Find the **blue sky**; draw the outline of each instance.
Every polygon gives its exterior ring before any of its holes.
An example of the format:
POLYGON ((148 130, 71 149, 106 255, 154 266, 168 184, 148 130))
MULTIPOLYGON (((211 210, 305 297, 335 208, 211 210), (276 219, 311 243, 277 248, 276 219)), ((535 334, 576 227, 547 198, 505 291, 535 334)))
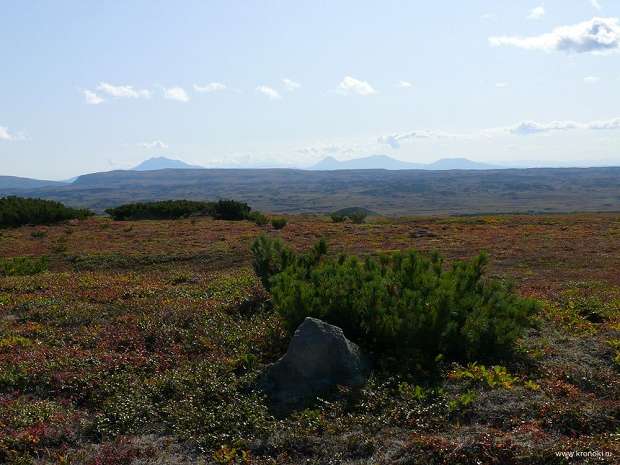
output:
POLYGON ((380 153, 419 163, 457 156, 501 164, 620 164, 620 2, 613 0, 548 0, 544 1, 474 0, 463 2, 393 1, 34 1, 7 0, 2 3, 0 21, 3 62, 0 79, 0 174, 61 179, 88 172, 128 168, 151 156, 163 155, 206 166, 307 166, 328 155, 344 159, 380 153))

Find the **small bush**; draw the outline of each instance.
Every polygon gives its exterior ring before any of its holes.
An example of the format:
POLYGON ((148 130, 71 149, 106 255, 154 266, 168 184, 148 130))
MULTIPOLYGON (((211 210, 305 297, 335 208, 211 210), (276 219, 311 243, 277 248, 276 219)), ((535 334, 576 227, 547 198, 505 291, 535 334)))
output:
POLYGON ((346 220, 346 216, 338 213, 332 213, 330 216, 331 220, 335 223, 340 223, 345 221, 346 220))
POLYGON ((278 230, 282 229, 286 226, 287 222, 287 219, 282 217, 272 218, 271 223, 273 228, 278 230))
POLYGON ((269 223, 267 216, 262 213, 258 211, 253 211, 249 214, 248 218, 249 220, 254 222, 257 226, 264 226, 269 223))
POLYGON ((297 256, 279 241, 261 237, 253 246, 255 269, 266 287, 271 290, 274 305, 292 332, 308 316, 319 318, 342 328, 345 335, 370 351, 403 364, 433 366, 438 359, 466 360, 505 355, 511 351, 514 341, 530 323, 530 317, 537 309, 536 302, 518 297, 510 287, 499 281, 482 277, 487 260, 485 254, 468 261, 456 262, 447 270, 438 254, 427 257, 411 250, 364 259, 344 256, 334 259, 323 259, 325 244, 318 245, 308 254, 297 256))
POLYGON ((105 210, 113 219, 119 221, 151 219, 175 219, 196 214, 209 214, 213 208, 213 204, 208 202, 181 200, 169 200, 165 201, 126 204, 115 208, 105 210))
POLYGON ((367 218, 367 214, 366 212, 358 211, 359 212, 352 213, 349 217, 354 224, 360 224, 364 223, 365 219, 367 218))
POLYGON ((47 257, 16 257, 14 258, 0 259, 0 276, 27 276, 37 274, 48 270, 48 261, 47 257))
POLYGON ((13 196, 8 197, 0 198, 0 228, 17 227, 28 224, 32 225, 51 224, 72 219, 82 219, 94 214, 88 210, 69 208, 58 202, 40 199, 24 198, 13 196))
POLYGON ((271 239, 265 235, 261 235, 252 244, 251 249, 253 256, 253 267, 257 275, 260 279, 265 289, 271 290, 271 278, 280 273, 292 263, 296 256, 294 252, 286 246, 282 240, 278 239, 271 239))
POLYGON ((217 219, 237 221, 243 220, 249 217, 251 209, 247 203, 233 200, 221 199, 213 205, 213 216, 217 219))

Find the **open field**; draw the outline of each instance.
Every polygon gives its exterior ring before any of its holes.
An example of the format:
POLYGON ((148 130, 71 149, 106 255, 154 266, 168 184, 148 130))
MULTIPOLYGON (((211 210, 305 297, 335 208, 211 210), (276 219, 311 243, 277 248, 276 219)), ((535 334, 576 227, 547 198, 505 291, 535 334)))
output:
POLYGON ((441 216, 404 219, 377 218, 367 224, 333 223, 321 216, 291 214, 288 225, 280 232, 245 221, 231 222, 200 218, 171 221, 116 222, 98 217, 56 225, 0 230, 0 257, 48 256, 49 271, 34 276, 0 276, 0 463, 31 464, 188 464, 192 463, 503 464, 617 463, 620 453, 620 213, 585 213, 548 215, 441 216), (280 236, 300 251, 324 236, 331 251, 364 254, 408 248, 440 252, 449 260, 473 257, 482 249, 490 253, 490 275, 514 280, 519 293, 541 300, 543 308, 537 325, 519 343, 515 359, 479 362, 504 365, 510 375, 496 383, 454 375, 469 369, 446 364, 437 377, 376 372, 362 392, 340 391, 311 408, 284 418, 274 418, 253 386, 262 368, 282 355, 288 341, 278 316, 260 306, 268 297, 251 269, 249 246, 261 232, 280 236), (592 458, 565 458, 557 453, 591 452, 592 458))

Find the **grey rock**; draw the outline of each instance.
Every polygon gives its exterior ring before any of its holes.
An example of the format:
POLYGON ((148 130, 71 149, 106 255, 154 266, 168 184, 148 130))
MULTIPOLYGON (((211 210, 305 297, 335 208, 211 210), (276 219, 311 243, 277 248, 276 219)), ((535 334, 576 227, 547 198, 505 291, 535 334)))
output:
POLYGON ((358 346, 345 337, 341 328, 329 324, 317 319, 307 317, 295 332, 289 344, 288 350, 284 356, 266 369, 259 383, 259 387, 268 395, 274 410, 284 412, 301 407, 339 385, 358 388, 366 384, 371 367, 358 346))

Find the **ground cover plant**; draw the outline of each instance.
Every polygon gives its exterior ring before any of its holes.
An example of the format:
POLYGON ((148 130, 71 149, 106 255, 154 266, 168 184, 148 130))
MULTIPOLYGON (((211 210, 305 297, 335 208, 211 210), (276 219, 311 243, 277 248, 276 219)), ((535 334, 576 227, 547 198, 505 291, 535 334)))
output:
POLYGON ((0 228, 17 227, 24 225, 39 225, 50 224, 73 219, 83 219, 94 214, 86 209, 81 209, 69 208, 58 202, 31 198, 25 198, 13 196, 0 198, 0 228))
MULTIPOLYGON (((573 214, 569 215, 505 215, 367 220, 366 224, 336 223, 325 217, 289 215, 287 227, 278 231, 247 221, 224 221, 201 217, 174 220, 120 221, 99 217, 50 226, 28 226, 0 231, 0 257, 6 261, 18 257, 47 257, 47 272, 0 276, 0 463, 17 464, 267 464, 332 463, 355 464, 527 464, 618 463, 620 366, 616 364, 620 343, 620 216, 616 214, 573 214), (356 392, 341 388, 309 408, 276 420, 254 385, 264 366, 283 355, 289 339, 286 323, 275 310, 270 279, 264 284, 252 268, 252 244, 264 233, 281 238, 291 257, 307 254, 324 237, 330 249, 314 248, 323 261, 337 260, 338 256, 376 257, 386 252, 414 249, 429 255, 437 249, 448 263, 474 260, 480 250, 488 251, 487 279, 513 279, 518 296, 542 302, 535 324, 515 340, 513 354, 500 360, 440 361, 433 379, 416 368, 404 373, 377 368, 366 387, 356 392), (591 453, 592 457, 568 458, 575 451, 591 453)), ((273 274, 287 263, 273 262, 273 274)), ((262 247, 278 246, 266 239, 262 247)))

